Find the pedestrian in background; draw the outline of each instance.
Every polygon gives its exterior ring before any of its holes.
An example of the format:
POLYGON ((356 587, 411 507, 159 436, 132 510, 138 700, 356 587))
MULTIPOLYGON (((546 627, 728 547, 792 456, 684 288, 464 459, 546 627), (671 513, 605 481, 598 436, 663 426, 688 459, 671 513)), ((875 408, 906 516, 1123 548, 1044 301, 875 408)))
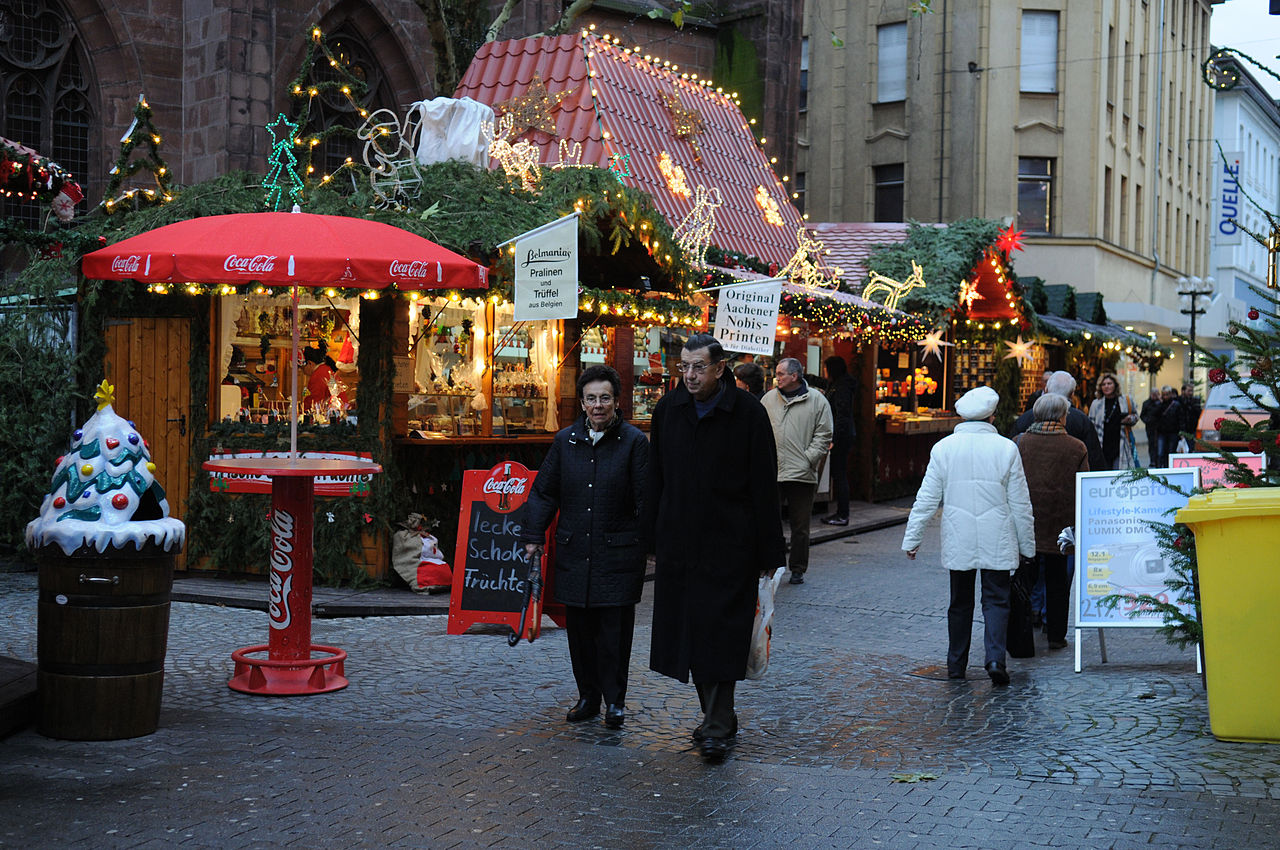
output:
POLYGON ((1153 467, 1160 466, 1156 461, 1158 456, 1158 411, 1160 404, 1160 394, 1158 389, 1152 388, 1149 394, 1149 398, 1143 402, 1139 414, 1139 419, 1143 422, 1148 448, 1149 465, 1153 467))
POLYGON ((993 423, 999 395, 985 385, 966 392, 955 404, 955 412, 965 420, 933 447, 926 472, 910 514, 902 545, 909 559, 915 560, 927 524, 941 504, 941 558, 950 578, 948 670, 949 679, 966 678, 973 620, 975 573, 981 572, 981 601, 984 618, 984 666, 993 683, 1002 686, 1010 683, 1005 663, 1012 574, 1019 568, 1020 556, 1033 557, 1036 551, 1033 515, 1021 459, 1015 444, 998 433, 993 423))
POLYGON ((1160 468, 1167 467, 1170 453, 1176 452, 1184 424, 1184 415, 1177 391, 1172 386, 1166 385, 1161 388, 1161 402, 1157 410, 1158 454, 1153 463, 1160 468))
POLYGON ((1064 429, 1070 403, 1061 396, 1046 393, 1032 406, 1036 422, 1016 438, 1025 475, 1034 519, 1036 562, 1044 578, 1046 599, 1045 616, 1048 644, 1051 649, 1065 648, 1071 574, 1068 556, 1059 551, 1057 539, 1062 530, 1075 524, 1076 473, 1089 471, 1087 450, 1082 442, 1070 436, 1064 429))
MULTIPOLYGON (((1095 426, 1086 414, 1072 404, 1065 423, 1067 432, 1084 443, 1088 450, 1091 469, 1105 469, 1105 462, 1095 426)), ((1057 371, 1049 374, 1045 381, 1045 393, 1057 394, 1067 398, 1070 403, 1077 386, 1076 380, 1069 372, 1057 371)), ((1025 431, 1034 421, 1033 411, 1029 408, 1016 420, 1010 436, 1012 437, 1025 431)))
POLYGON ((826 525, 847 526, 849 518, 850 491, 848 477, 849 456, 856 436, 855 403, 856 383, 849 374, 844 358, 833 356, 823 362, 829 385, 826 395, 831 410, 833 432, 830 456, 830 471, 831 489, 836 503, 834 512, 822 520, 826 525))
POLYGON ((809 561, 810 525, 820 466, 832 446, 832 412, 825 396, 809 387, 803 376, 803 365, 795 358, 784 358, 778 363, 775 375, 776 388, 765 394, 761 401, 771 421, 776 449, 778 490, 781 510, 786 512, 790 527, 789 566, 791 573, 789 584, 803 584, 809 561))
POLYGON ((1131 398, 1126 394, 1121 393, 1118 380, 1113 373, 1105 373, 1098 379, 1096 397, 1090 406, 1088 415, 1094 426, 1102 449, 1104 464, 1100 469, 1133 468, 1136 464, 1131 428, 1138 421, 1138 412, 1131 398))
POLYGON ((763 370, 756 362, 741 362, 734 367, 733 372, 736 386, 740 389, 747 391, 758 400, 765 394, 765 375, 763 370))
POLYGON ((682 682, 694 681, 705 718, 692 733, 705 759, 722 760, 739 728, 734 704, 736 682, 745 678, 760 577, 783 565, 785 548, 778 508, 775 448, 770 420, 762 405, 728 376, 721 346, 709 333, 691 335, 681 353, 680 384, 660 399, 652 417, 650 435, 649 494, 646 499, 646 534, 656 558, 650 668, 682 682))
POLYGON ((604 724, 612 729, 623 726, 636 605, 641 596, 647 557, 641 534, 643 499, 647 489, 648 441, 642 432, 622 419, 618 407, 622 383, 617 372, 607 365, 592 365, 577 378, 577 396, 584 415, 556 435, 531 488, 520 538, 530 559, 541 559, 546 532, 557 513, 554 582, 556 599, 566 606, 566 635, 579 698, 565 718, 572 723, 599 715, 602 699, 606 705, 604 724))
POLYGON ((1194 451, 1194 440, 1203 406, 1199 397, 1195 392, 1194 384, 1184 383, 1181 388, 1181 393, 1178 398, 1181 407, 1182 419, 1181 431, 1192 435, 1187 441, 1194 451))

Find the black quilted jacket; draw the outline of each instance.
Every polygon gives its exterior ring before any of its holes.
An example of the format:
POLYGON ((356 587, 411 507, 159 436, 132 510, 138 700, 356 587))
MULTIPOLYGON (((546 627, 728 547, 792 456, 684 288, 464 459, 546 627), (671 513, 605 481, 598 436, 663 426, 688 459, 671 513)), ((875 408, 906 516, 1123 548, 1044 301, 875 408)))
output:
POLYGON ((555 538, 554 571, 555 597, 563 604, 584 607, 604 607, 636 604, 641 596, 646 558, 640 535, 642 500, 647 484, 648 441, 642 431, 619 419, 596 444, 591 443, 584 417, 557 434, 532 486, 520 539, 524 542, 542 542, 558 509, 559 515, 555 538))

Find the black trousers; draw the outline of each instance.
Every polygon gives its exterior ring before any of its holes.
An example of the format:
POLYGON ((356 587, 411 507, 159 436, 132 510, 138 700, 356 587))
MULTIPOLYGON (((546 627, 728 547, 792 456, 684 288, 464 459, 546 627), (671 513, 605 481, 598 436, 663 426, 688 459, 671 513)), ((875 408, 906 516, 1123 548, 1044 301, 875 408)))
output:
POLYGON ((1006 658, 1006 641, 1010 608, 1011 574, 1006 570, 984 570, 949 570, 951 598, 948 614, 949 645, 947 665, 949 673, 963 673, 968 664, 974 610, 975 572, 981 572, 981 601, 985 624, 984 639, 984 664, 994 661, 1004 666, 1006 658))
POLYGON ((835 435, 829 457, 831 487, 836 503, 836 507, 833 515, 848 520, 850 504, 850 490, 848 476, 848 463, 853 439, 852 435, 835 435))
POLYGON ((734 703, 736 681, 695 683, 701 706, 705 718, 701 726, 704 735, 709 738, 724 738, 734 735, 737 727, 734 703))
POLYGON ((581 700, 593 701, 603 699, 606 705, 625 706, 625 701, 635 619, 635 605, 589 608, 566 605, 566 629, 572 667, 581 700))
POLYGON ((788 519, 790 527, 789 552, 789 568, 794 575, 802 575, 806 572, 809 561, 810 527, 816 484, 796 481, 779 481, 778 488, 781 505, 785 507, 785 515, 788 519))
POLYGON ((1045 620, 1047 639, 1054 641, 1060 641, 1065 639, 1067 628, 1069 605, 1068 556, 1064 554, 1048 553, 1038 553, 1037 557, 1040 563, 1045 582, 1046 610, 1045 620))

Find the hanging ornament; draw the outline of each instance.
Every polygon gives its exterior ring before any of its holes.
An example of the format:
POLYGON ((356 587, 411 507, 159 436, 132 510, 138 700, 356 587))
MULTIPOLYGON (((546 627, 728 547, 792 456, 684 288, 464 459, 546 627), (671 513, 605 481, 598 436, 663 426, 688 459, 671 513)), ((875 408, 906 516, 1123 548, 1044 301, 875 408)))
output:
POLYGON ((1250 320, 1257 320, 1260 316, 1260 312, 1255 308, 1250 308, 1247 315, 1250 320))
POLYGON ((916 343, 923 349, 922 360, 927 358, 931 355, 936 357, 941 363, 942 359, 940 348, 942 346, 953 346, 953 343, 942 340, 943 331, 935 330, 916 343))
POLYGON ((1272 368, 1273 362, 1270 357, 1263 356, 1256 359, 1256 363, 1258 367, 1265 371, 1269 371, 1272 368))
POLYGON ((705 130, 705 125, 701 116, 694 108, 686 106, 682 99, 681 93, 678 89, 671 93, 664 92, 662 96, 672 118, 675 135, 689 144, 694 153, 695 160, 701 162, 701 136, 705 130))
POLYGON ((1019 335, 1016 342, 1005 341, 1005 345, 1009 346, 1009 352, 1004 355, 1004 359, 1016 359, 1020 367, 1028 365, 1034 361, 1035 357, 1034 351, 1035 347, 1035 340, 1030 340, 1024 341, 1021 335, 1019 335))
POLYGON ((1025 230, 1014 231, 1013 226, 1011 225, 1000 231, 997 237, 996 244, 998 249, 1004 253, 1007 258, 1014 251, 1023 251, 1021 240, 1025 230))
POLYGON ((1227 376, 1225 370, 1218 368, 1214 368, 1209 371, 1208 376, 1211 383, 1215 384, 1222 384, 1227 380, 1227 376))
POLYGON ((557 136, 556 120, 551 114, 573 90, 569 89, 549 94, 540 72, 535 72, 529 87, 524 93, 493 105, 494 110, 504 116, 510 115, 513 119, 516 137, 531 129, 542 132, 552 137, 557 136))

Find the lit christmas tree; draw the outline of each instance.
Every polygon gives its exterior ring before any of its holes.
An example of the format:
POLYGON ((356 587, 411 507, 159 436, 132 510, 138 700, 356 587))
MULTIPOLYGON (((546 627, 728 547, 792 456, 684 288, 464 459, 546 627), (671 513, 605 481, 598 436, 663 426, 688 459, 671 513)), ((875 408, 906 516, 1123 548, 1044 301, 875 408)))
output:
POLYGON ((134 109, 134 119, 121 139, 120 155, 110 172, 110 179, 100 206, 109 214, 121 209, 134 209, 170 202, 173 198, 171 185, 172 177, 165 161, 158 153, 162 138, 152 122, 152 110, 144 95, 140 94, 134 109), (156 187, 123 189, 124 182, 142 170, 148 171, 154 179, 156 187), (140 150, 144 153, 135 159, 134 154, 140 150))

